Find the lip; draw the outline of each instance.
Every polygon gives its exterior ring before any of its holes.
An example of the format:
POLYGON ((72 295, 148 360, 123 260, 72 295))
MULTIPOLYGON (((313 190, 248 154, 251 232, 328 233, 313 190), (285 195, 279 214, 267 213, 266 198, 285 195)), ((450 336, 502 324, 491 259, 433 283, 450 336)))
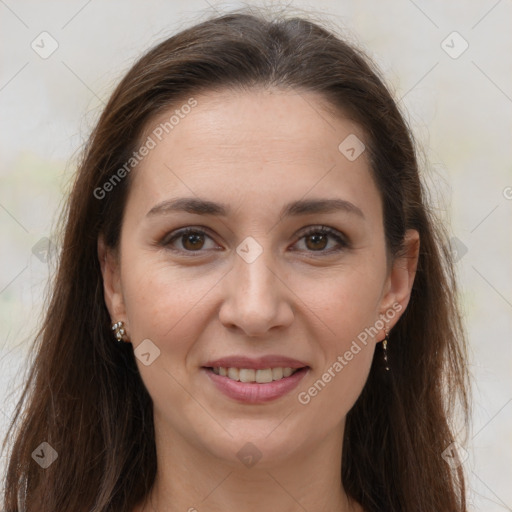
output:
POLYGON ((216 367, 254 369, 254 370, 281 367, 289 367, 294 369, 308 367, 307 363, 294 359, 283 356, 275 355, 269 355, 255 358, 250 358, 246 356, 233 356, 225 357, 210 361, 203 365, 204 368, 212 368, 216 367))
MULTIPOLYGON (((211 368, 202 367, 202 371, 206 374, 216 387, 220 391, 229 398, 248 404, 261 404, 275 400, 283 396, 292 391, 309 371, 310 367, 304 367, 297 371, 289 377, 285 377, 279 380, 266 383, 246 383, 233 380, 225 376, 218 375, 213 372, 211 368)), ((247 366, 241 366, 241 368, 251 368, 247 366)))

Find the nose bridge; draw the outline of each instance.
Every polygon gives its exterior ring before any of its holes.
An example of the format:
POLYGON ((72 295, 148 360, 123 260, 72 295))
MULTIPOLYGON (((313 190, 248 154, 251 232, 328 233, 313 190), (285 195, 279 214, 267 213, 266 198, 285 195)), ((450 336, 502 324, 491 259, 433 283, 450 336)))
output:
POLYGON ((229 274, 229 285, 220 314, 221 321, 226 325, 236 326, 243 330, 247 335, 254 336, 262 335, 273 327, 289 325, 293 316, 286 287, 279 278, 270 248, 264 248, 262 244, 248 236, 237 248, 232 270, 229 274))

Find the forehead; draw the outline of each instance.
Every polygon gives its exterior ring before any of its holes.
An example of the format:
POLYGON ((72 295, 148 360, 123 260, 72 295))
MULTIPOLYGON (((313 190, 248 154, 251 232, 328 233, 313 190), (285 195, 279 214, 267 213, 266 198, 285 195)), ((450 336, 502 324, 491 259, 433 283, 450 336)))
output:
MULTIPOLYGON (((192 152, 188 156, 197 156, 215 150, 216 156, 228 158, 230 154, 247 155, 257 153, 261 159, 270 154, 281 153, 306 158, 320 152, 325 156, 329 145, 336 150, 341 140, 349 134, 356 134, 363 139, 362 131, 356 123, 335 113, 322 96, 314 92, 285 89, 271 89, 255 88, 250 90, 226 90, 214 91, 192 96, 196 106, 189 108, 190 98, 184 98, 167 111, 146 124, 144 138, 150 134, 159 144, 173 141, 174 145, 192 152)), ((184 152, 180 156, 185 159, 188 154, 184 152)))
POLYGON ((255 89, 247 91, 224 90, 194 95, 192 100, 185 98, 148 123, 141 139, 141 144, 150 137, 155 145, 134 170, 132 187, 133 193, 146 210, 157 201, 182 194, 204 196, 213 193, 219 201, 230 202, 229 194, 236 191, 238 199, 245 195, 263 198, 277 198, 276 189, 282 194, 301 197, 310 191, 325 194, 341 188, 343 193, 363 202, 368 195, 376 193, 365 152, 351 162, 338 147, 349 136, 364 141, 364 134, 356 123, 334 111, 318 93, 291 90, 255 89))

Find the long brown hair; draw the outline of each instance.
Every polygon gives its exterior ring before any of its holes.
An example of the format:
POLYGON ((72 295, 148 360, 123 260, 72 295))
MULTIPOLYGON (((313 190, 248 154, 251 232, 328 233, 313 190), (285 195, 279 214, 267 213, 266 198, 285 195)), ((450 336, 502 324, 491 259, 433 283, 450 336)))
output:
POLYGON ((469 425, 469 392, 465 335, 458 307, 454 267, 445 232, 426 203, 426 190, 420 180, 416 147, 408 127, 374 65, 365 54, 326 29, 301 17, 267 16, 236 12, 206 20, 158 44, 135 63, 114 91, 87 143, 63 217, 62 249, 46 315, 33 345, 37 354, 3 447, 11 442, 3 503, 4 511, 127 511, 146 496, 156 476, 156 461, 152 401, 139 375, 131 344, 115 344, 103 295, 102 277, 97 254, 97 239, 101 233, 109 247, 117 248, 127 192, 132 181, 130 172, 100 199, 97 191, 131 158, 152 118, 203 90, 260 86, 317 92, 334 108, 349 114, 364 130, 372 173, 383 200, 385 236, 390 257, 400 254, 406 229, 418 230, 421 241, 418 268, 409 305, 390 335, 388 349, 391 372, 383 369, 381 344, 377 347, 367 383, 346 419, 342 462, 342 483, 347 493, 363 505, 366 511, 466 512, 466 503, 463 465, 448 464, 443 455, 455 440, 454 405, 460 405, 464 427, 469 425), (31 454, 44 440, 58 453, 58 459, 45 470, 36 463, 31 454))

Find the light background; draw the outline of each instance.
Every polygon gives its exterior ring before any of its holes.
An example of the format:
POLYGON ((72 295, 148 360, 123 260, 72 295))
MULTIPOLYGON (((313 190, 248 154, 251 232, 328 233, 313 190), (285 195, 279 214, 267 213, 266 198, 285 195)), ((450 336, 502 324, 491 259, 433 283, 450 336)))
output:
MULTIPOLYGON (((512 6, 510 0, 451 1, 329 1, 307 2, 294 0, 290 7, 314 11, 319 19, 339 27, 348 38, 363 47, 380 66, 428 159, 430 170, 425 173, 439 214, 450 222, 453 246, 458 252, 461 295, 469 335, 475 403, 467 459, 464 463, 469 478, 471 510, 499 511, 512 509, 512 363, 510 337, 512 330, 512 174, 511 170, 512 122, 512 6), (470 45, 461 55, 465 40, 470 45)), ((22 369, 41 310, 50 265, 44 259, 45 236, 50 239, 60 204, 74 172, 78 153, 112 88, 141 52, 170 35, 217 12, 225 12, 244 4, 197 0, 129 2, 120 0, 51 2, 0 0, 0 158, 0 255, 0 423, 2 436, 23 379, 22 369), (50 38, 39 35, 45 30, 58 42, 58 49, 45 60, 32 49, 31 44, 50 49, 50 38)))

